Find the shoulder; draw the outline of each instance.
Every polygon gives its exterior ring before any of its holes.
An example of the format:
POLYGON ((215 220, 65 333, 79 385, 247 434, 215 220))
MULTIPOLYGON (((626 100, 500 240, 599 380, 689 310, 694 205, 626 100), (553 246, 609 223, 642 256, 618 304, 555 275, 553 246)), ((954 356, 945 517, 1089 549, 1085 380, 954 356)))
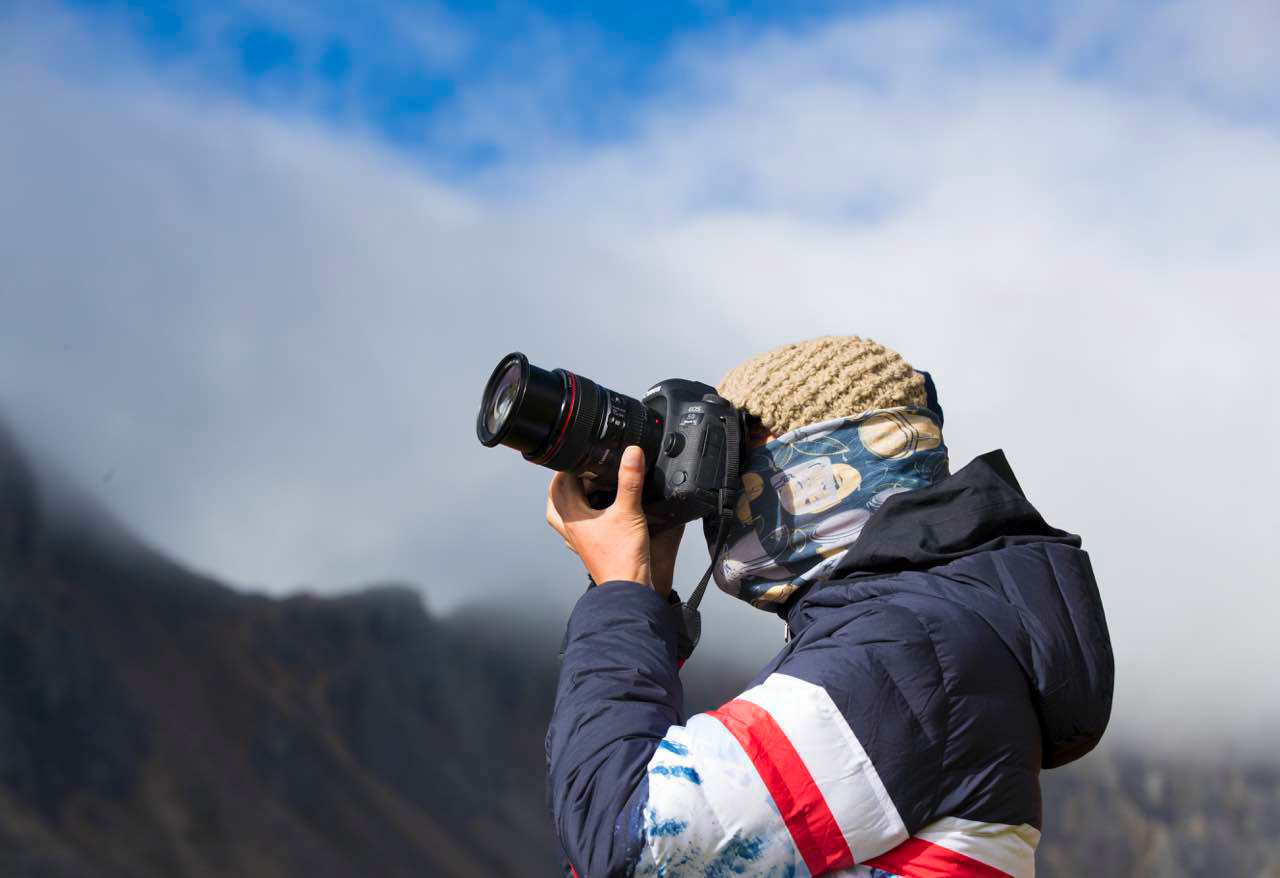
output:
POLYGON ((964 816, 1007 823, 1039 823, 1038 769, 1040 754, 1039 728, 1019 664, 981 616, 965 606, 928 592, 928 573, 912 573, 915 587, 894 589, 893 576, 861 600, 830 608, 813 618, 775 671, 820 688, 876 771, 910 833, 942 816, 964 816))
MULTIPOLYGON (((914 571, 880 577, 846 587, 849 598, 811 612, 803 629, 779 664, 834 689, 865 682, 865 671, 877 672, 908 698, 915 691, 959 695, 976 687, 1025 691, 1021 666, 983 611, 956 597, 953 578, 946 580, 929 571, 914 571)), ((834 591, 843 584, 831 583, 834 591)))

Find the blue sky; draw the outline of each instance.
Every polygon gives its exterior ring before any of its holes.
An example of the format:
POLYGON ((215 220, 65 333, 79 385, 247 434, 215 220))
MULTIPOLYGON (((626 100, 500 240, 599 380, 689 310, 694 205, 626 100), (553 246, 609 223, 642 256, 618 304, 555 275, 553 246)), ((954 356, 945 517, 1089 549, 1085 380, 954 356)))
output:
MULTIPOLYGON (((514 79, 543 76, 548 64, 570 62, 556 109, 558 125, 586 139, 617 136, 625 125, 622 102, 636 102, 659 86, 659 66, 681 37, 731 24, 741 32, 765 26, 801 26, 821 17, 829 3, 799 4, 778 2, 703 4, 681 2, 644 4, 620 2, 589 4, 553 3, 313 3, 301 15, 294 4, 120 2, 116 0, 84 0, 70 4, 101 27, 128 39, 158 73, 176 74, 190 83, 277 109, 312 113, 337 124, 366 124, 390 141, 410 147, 425 147, 425 128, 434 115, 468 89, 495 78, 514 79)), ((475 161, 494 157, 484 143, 474 143, 446 158, 475 161)))
MULTIPOLYGON (((305 114, 339 127, 367 130, 444 170, 466 173, 512 157, 519 143, 498 143, 480 136, 464 136, 440 123, 469 93, 500 84, 537 82, 542 123, 563 136, 590 143, 627 137, 636 107, 666 91, 680 91, 683 85, 668 63, 691 40, 718 42, 728 49, 763 32, 802 32, 834 17, 943 4, 769 0, 637 3, 498 2, 494 3, 364 2, 169 2, 114 0, 63 0, 105 44, 160 77, 192 88, 247 101, 272 112, 305 114)), ((1011 47, 1032 48, 1043 41, 1049 14, 1029 12, 1020 4, 969 4, 960 6, 983 17, 991 33, 1001 35, 1011 47)))
MULTIPOLYGON (((499 136, 484 127, 464 124, 471 107, 500 91, 526 115, 525 123, 562 144, 616 143, 634 135, 636 119, 655 100, 685 94, 692 88, 677 60, 693 52, 730 54, 762 35, 815 33, 831 22, 913 11, 952 13, 980 29, 986 40, 978 57, 955 57, 955 66, 985 63, 993 53, 1037 58, 1070 30, 1076 7, 1091 10, 1094 26, 1078 30, 1060 72, 1080 79, 1103 78, 1120 87, 1160 91, 1163 58, 1135 73, 1132 50, 1148 25, 1137 4, 965 2, 934 0, 815 0, 803 3, 768 0, 637 3, 533 2, 437 3, 414 0, 291 3, 280 0, 156 2, 152 0, 59 0, 62 9, 94 37, 93 58, 65 58, 64 65, 83 67, 90 78, 101 78, 115 62, 194 93, 240 101, 271 113, 308 118, 382 140, 444 175, 463 176, 528 157, 543 139, 499 136)), ((1280 103, 1273 89, 1235 88, 1229 79, 1189 76, 1182 82, 1186 93, 1219 110, 1277 121, 1280 103)), ((1183 1, 1147 4, 1176 11, 1183 1)), ((1234 5, 1227 4, 1221 18, 1231 21, 1234 5)))

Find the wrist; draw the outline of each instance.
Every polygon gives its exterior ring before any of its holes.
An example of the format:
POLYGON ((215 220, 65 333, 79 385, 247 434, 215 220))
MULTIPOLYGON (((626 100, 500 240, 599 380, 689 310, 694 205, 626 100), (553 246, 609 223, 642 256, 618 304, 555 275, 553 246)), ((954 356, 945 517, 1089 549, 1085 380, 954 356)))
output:
POLYGON ((592 578, 598 585, 607 582, 628 582, 652 589, 654 588, 654 581, 647 570, 627 569, 619 569, 615 568, 591 573, 592 578))

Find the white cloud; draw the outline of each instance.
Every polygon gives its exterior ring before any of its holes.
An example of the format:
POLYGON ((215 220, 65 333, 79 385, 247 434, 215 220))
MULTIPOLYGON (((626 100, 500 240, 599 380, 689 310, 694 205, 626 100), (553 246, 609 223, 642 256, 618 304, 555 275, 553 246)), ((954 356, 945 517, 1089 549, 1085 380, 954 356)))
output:
MULTIPOLYGON (((28 52, 2 70, 0 113, 14 123, 0 147, 0 242, 7 268, 0 338, 0 406, 137 528, 180 557, 245 585, 336 588, 383 576, 422 582, 437 607, 483 592, 569 604, 581 584, 581 571, 541 521, 546 472, 475 443, 472 424, 482 382, 498 356, 514 348, 631 393, 674 374, 715 380, 740 357, 789 340, 837 331, 865 334, 896 347, 939 381, 955 468, 989 448, 1004 447, 1030 496, 1053 524, 1084 534, 1103 589, 1118 655, 1117 728, 1182 741, 1260 735, 1280 722, 1267 671, 1280 660, 1268 619, 1279 607, 1270 497, 1280 485, 1273 451, 1280 254, 1280 125, 1259 108, 1278 98, 1273 55, 1247 47, 1276 44, 1280 27, 1265 6, 1173 6, 1154 13, 1109 5, 1059 13, 1042 51, 1006 44, 960 13, 928 11, 840 21, 796 33, 689 42, 671 64, 672 92, 634 110, 635 137, 607 147, 565 143, 538 129, 536 156, 472 183, 443 183, 374 145, 137 82, 109 89, 52 74, 28 52)), ((752 631, 761 657, 776 646, 776 626, 712 596, 707 639, 718 649, 752 631)), ((537 94, 517 87, 525 112, 499 115, 465 102, 441 124, 516 144, 537 94)), ((706 559, 693 534, 679 578, 694 581, 706 559)))

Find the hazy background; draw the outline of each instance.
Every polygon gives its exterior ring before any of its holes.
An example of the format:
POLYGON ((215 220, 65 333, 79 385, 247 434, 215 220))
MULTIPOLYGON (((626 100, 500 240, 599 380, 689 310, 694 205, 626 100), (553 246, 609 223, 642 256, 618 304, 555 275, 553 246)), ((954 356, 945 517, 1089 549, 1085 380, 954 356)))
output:
MULTIPOLYGON (((1275 351, 1280 335, 1280 9, 1273 2, 881 4, 680 4, 478 9, 419 3, 212 3, 18 3, 0 9, 0 408, 27 444, 167 554, 249 590, 333 592, 388 578, 418 585, 435 611, 496 598, 563 615, 586 582, 580 565, 542 520, 548 472, 473 438, 480 389, 497 359, 512 349, 634 395, 667 376, 716 381, 741 358, 789 341, 833 333, 870 335, 937 379, 954 470, 991 448, 1004 448, 1027 493, 1051 524, 1082 534, 1100 581, 1118 659, 1114 738, 1220 754, 1258 747, 1280 726, 1277 565, 1275 351)), ((782 640, 777 620, 714 593, 707 601, 705 649, 761 665, 782 640)), ((676 580, 688 590, 708 561, 699 528, 689 530, 676 580)))

